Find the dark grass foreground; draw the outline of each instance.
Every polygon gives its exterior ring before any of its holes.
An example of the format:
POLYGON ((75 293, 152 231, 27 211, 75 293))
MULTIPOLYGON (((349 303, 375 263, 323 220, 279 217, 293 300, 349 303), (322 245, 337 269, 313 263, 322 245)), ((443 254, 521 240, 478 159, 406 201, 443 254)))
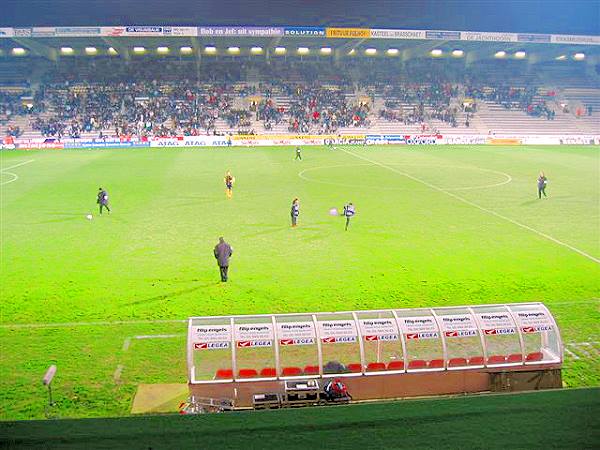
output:
POLYGON ((166 448, 189 449, 260 449, 264 448, 309 449, 476 448, 600 448, 600 388, 590 389, 563 390, 517 394, 473 396, 469 397, 391 402, 319 408, 309 408, 194 416, 152 416, 106 419, 6 422, 0 424, 0 439, 4 448, 90 448, 162 449, 166 448))

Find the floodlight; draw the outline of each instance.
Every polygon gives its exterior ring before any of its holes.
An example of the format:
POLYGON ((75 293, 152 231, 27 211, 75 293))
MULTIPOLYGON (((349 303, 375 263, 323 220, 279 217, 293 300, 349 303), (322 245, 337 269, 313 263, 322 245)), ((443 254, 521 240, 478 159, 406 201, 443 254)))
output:
POLYGON ((118 54, 117 50, 112 47, 109 47, 108 49, 108 53, 112 55, 116 55, 118 54))
POLYGON ((304 55, 302 54, 308 54, 310 52, 309 48, 305 47, 299 47, 297 50, 298 54, 304 55))
POLYGON ((17 48, 13 48, 12 51, 13 55, 23 55, 27 52, 26 51, 25 49, 20 47, 15 47, 17 48))
POLYGON ((157 47, 156 51, 160 54, 165 54, 169 52, 169 47, 163 46, 159 46, 161 47, 157 47))
POLYGON ((555 59, 560 61, 568 59, 567 58, 567 56, 565 55, 561 55, 555 58, 555 59))
POLYGON ((188 54, 192 53, 193 50, 192 47, 188 46, 183 46, 181 47, 180 48, 180 52, 183 54, 188 54))
POLYGON ((585 59, 585 54, 581 52, 577 52, 579 53, 575 53, 573 57, 574 57, 575 60, 581 60, 585 59))
POLYGON ((444 52, 440 49, 434 49, 430 52, 432 56, 437 57, 441 56, 443 53, 444 52))
POLYGON ((133 52, 136 53, 141 54, 145 52, 146 51, 145 47, 140 46, 136 46, 134 47, 133 48, 133 52))
POLYGON ((328 55, 332 53, 332 49, 329 47, 322 47, 320 50, 322 54, 326 54, 328 55))
POLYGON ((251 53, 255 54, 259 54, 262 53, 263 50, 262 47, 256 46, 252 47, 251 48, 251 53))
POLYGON ((375 55, 377 53, 377 49, 373 48, 368 48, 365 50, 365 54, 370 55, 375 55))
POLYGON ((61 47, 60 50, 61 53, 66 55, 71 54, 73 54, 74 51, 72 47, 68 47, 64 46, 66 47, 61 47))
POLYGON ((452 56, 455 57, 462 57, 464 55, 464 51, 460 49, 456 49, 452 51, 452 56))
POLYGON ((92 55, 97 53, 97 48, 95 47, 85 47, 85 50, 86 54, 92 55))
POLYGON ((351 49, 348 53, 348 55, 354 55, 356 51, 354 50, 356 49, 351 49))
POLYGON ((275 49, 275 53, 278 54, 284 54, 286 52, 286 48, 284 47, 276 47, 275 49))
POLYGON ((205 52, 208 53, 216 53, 217 50, 215 46, 206 46, 205 48, 205 52))
POLYGON ((397 55, 399 52, 400 51, 396 48, 390 48, 387 50, 387 54, 390 55, 397 55))
POLYGON ((238 53, 240 52, 240 48, 236 46, 232 46, 228 47, 228 52, 231 53, 238 53))
POLYGON ((522 59, 526 57, 526 52, 524 51, 518 51, 514 53, 515 58, 522 59))
POLYGON ((497 51, 494 56, 496 57, 494 58, 504 58, 506 56, 506 52, 504 51, 497 51))

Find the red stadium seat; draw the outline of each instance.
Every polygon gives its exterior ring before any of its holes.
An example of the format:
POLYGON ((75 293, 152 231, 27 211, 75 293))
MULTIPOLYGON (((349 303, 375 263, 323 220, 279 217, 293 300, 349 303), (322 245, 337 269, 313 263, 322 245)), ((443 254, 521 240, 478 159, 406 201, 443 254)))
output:
POLYGON ((347 369, 351 372, 354 373, 361 373, 362 371, 362 365, 359 363, 352 363, 347 365, 347 369))
POLYGON ((319 366, 309 365, 304 368, 304 374, 309 375, 318 375, 319 373, 319 366))
POLYGON ((239 378, 253 378, 258 376, 258 372, 254 369, 240 369, 239 372, 239 378))
POLYGON ((388 363, 387 368, 387 370, 404 370, 404 361, 400 360, 396 360, 388 363))
POLYGON ((543 360, 543 356, 544 356, 542 352, 531 352, 533 353, 529 353, 526 357, 526 361, 528 362, 532 362, 539 361, 543 360))
POLYGON ((507 359, 508 364, 509 363, 513 363, 522 362, 523 360, 523 358, 521 354, 510 354, 507 359))
POLYGON ((422 369, 427 368, 427 362, 424 360, 413 360, 409 362, 408 369, 422 369))
POLYGON ((386 366, 385 363, 379 362, 375 362, 373 363, 368 363, 367 366, 367 371, 382 371, 386 370, 386 366))
POLYGON ((468 358, 468 365, 472 365, 470 366, 477 365, 484 365, 484 357, 482 356, 473 356, 468 358))
POLYGON ((282 376, 299 376, 303 374, 302 369, 298 367, 284 367, 282 370, 282 376))
POLYGON ((215 376, 215 379, 232 379, 233 377, 233 371, 230 369, 218 369, 215 376))
POLYGON ((276 369, 274 368, 269 367, 267 368, 263 368, 260 373, 260 377, 276 377, 276 369))
POLYGON ((467 359, 465 358, 460 357, 456 358, 451 358, 448 362, 448 367, 456 367, 467 366, 467 359))
POLYGON ((436 359, 429 361, 428 366, 430 368, 443 368, 444 366, 444 360, 440 359, 436 359))
POLYGON ((506 356, 502 355, 493 355, 489 357, 488 358, 488 364, 502 364, 506 363, 506 356))

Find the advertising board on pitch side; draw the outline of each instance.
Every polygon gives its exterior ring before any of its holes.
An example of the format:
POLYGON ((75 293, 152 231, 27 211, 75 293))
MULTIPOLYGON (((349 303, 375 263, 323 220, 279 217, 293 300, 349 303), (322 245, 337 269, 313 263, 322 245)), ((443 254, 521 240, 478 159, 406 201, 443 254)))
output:
POLYGON ((549 331, 553 329, 553 325, 552 321, 546 312, 540 309, 531 309, 533 310, 519 311, 515 312, 515 317, 522 332, 526 334, 532 333, 536 333, 545 331, 549 331))
POLYGON ((398 317, 398 323, 407 340, 430 339, 439 337, 437 325, 433 316, 417 316, 413 317, 398 317))
POLYGON ((229 348, 231 340, 231 327, 228 323, 227 325, 202 325, 194 326, 192 330, 193 336, 192 335, 193 346, 195 350, 204 350, 225 349, 229 348))
POLYGON ((357 331, 355 322, 352 320, 330 320, 326 321, 319 321, 318 323, 320 338, 323 343, 353 343, 357 341, 357 331))
POLYGON ((234 333, 237 348, 260 347, 271 347, 274 337, 272 323, 253 323, 249 324, 235 324, 234 333))
POLYGON ((399 337, 398 334, 398 328, 395 319, 391 318, 379 318, 377 319, 360 319, 359 324, 362 336, 365 341, 397 341, 399 337))
POLYGON ((477 326, 470 314, 453 314, 449 315, 439 316, 441 324, 441 327, 445 337, 464 337, 477 336, 477 326))
POLYGON ((279 345, 283 346, 296 345, 310 345, 315 343, 315 329, 313 321, 304 321, 302 322, 297 322, 277 323, 277 336, 279 340, 279 345))
POLYGON ((499 312, 497 313, 477 313, 477 317, 480 323, 484 335, 498 335, 513 334, 516 332, 515 325, 509 313, 507 312, 499 312))

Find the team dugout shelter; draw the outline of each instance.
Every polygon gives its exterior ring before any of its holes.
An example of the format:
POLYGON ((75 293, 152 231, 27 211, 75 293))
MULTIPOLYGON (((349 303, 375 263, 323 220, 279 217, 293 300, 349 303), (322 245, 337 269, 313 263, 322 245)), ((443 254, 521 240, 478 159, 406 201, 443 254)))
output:
POLYGON ((293 58, 322 60, 328 58, 334 61, 344 58, 362 57, 371 58, 395 58, 401 61, 417 58, 450 59, 463 60, 467 65, 482 60, 522 60, 532 65, 549 61, 580 62, 591 72, 600 61, 600 35, 577 35, 435 30, 279 26, 264 27, 252 26, 152 26, 143 25, 99 26, 80 27, 12 27, 0 28, 0 60, 36 57, 58 62, 71 58, 119 58, 138 63, 149 57, 153 59, 168 58, 182 59, 195 58, 198 62, 240 58, 261 59, 293 58))
POLYGON ((188 322, 187 351, 188 378, 191 395, 199 397, 230 398, 239 406, 251 406, 253 394, 281 391, 285 380, 342 378, 355 400, 366 400, 442 394, 451 394, 511 390, 524 390, 561 387, 562 348, 560 332, 552 315, 542 302, 512 304, 409 309, 206 317, 191 317, 188 322))

